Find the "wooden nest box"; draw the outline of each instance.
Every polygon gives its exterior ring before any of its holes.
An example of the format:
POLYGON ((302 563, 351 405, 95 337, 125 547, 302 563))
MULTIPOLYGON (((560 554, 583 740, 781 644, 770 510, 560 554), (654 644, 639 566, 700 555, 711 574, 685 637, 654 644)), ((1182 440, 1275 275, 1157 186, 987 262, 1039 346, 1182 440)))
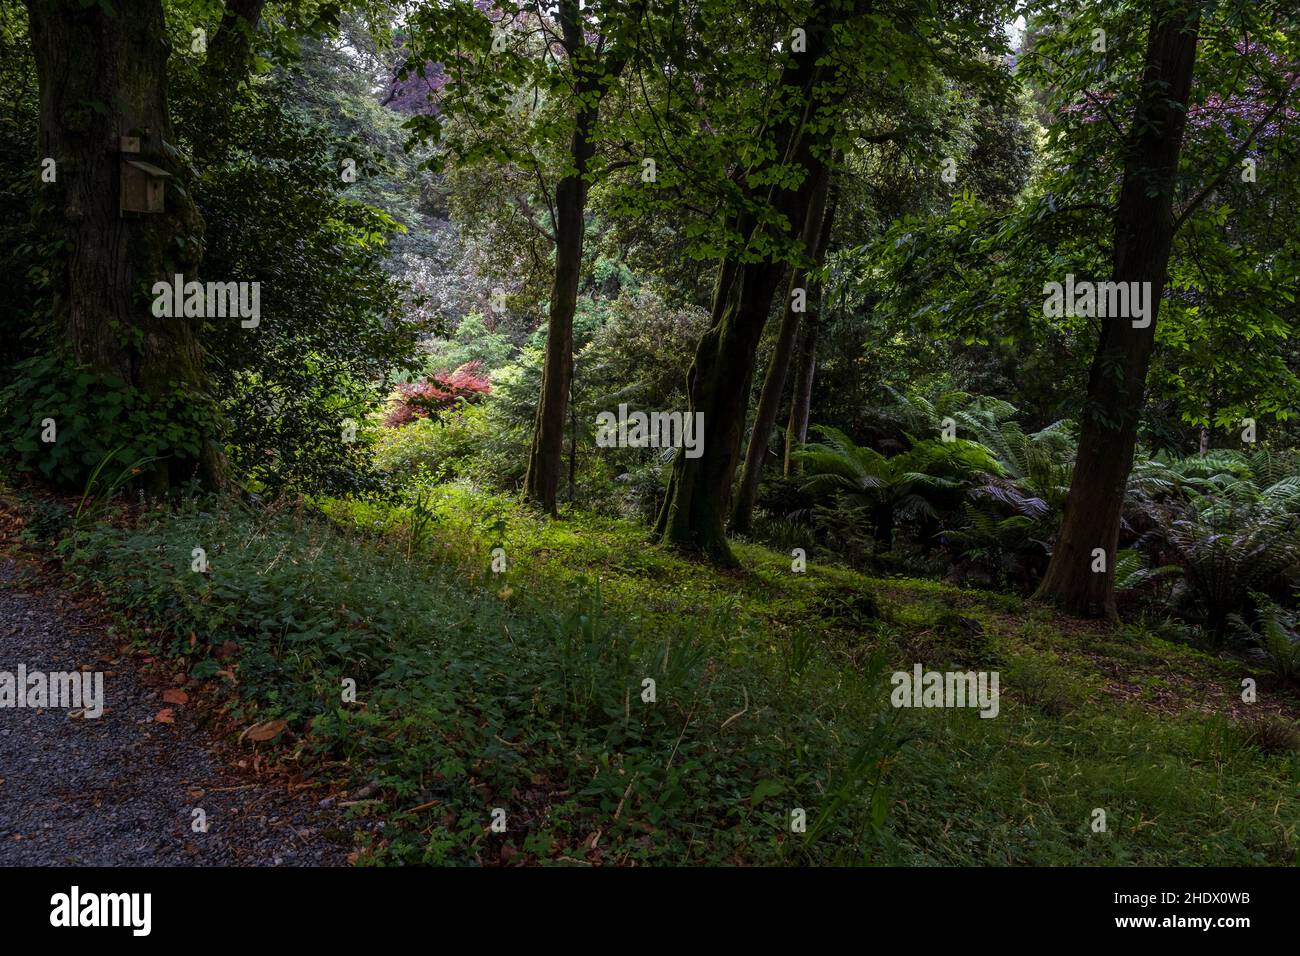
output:
POLYGON ((163 169, 137 158, 139 151, 139 138, 123 136, 120 143, 121 160, 120 169, 120 213, 124 215, 130 213, 163 213, 165 204, 165 182, 172 176, 163 169))

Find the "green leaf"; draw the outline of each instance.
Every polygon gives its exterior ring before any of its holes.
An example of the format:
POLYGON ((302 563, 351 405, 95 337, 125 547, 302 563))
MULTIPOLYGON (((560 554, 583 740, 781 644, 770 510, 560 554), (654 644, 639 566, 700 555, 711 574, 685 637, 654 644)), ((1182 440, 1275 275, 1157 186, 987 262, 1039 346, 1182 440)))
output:
POLYGON ((752 806, 757 806, 770 796, 775 796, 785 791, 785 785, 783 781, 775 779, 764 779, 757 784, 751 796, 750 801, 752 806))

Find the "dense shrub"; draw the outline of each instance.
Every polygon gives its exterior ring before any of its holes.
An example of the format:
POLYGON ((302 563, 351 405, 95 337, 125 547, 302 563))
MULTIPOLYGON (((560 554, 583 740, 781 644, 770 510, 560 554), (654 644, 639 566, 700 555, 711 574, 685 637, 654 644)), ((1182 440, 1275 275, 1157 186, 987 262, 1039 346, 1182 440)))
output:
POLYGON ((492 484, 495 438, 483 404, 463 404, 437 417, 421 417, 402 427, 380 429, 375 444, 377 468, 399 482, 415 479, 432 480, 449 480, 463 477, 492 484))
POLYGON ((1254 655, 1263 659, 1280 678, 1291 681, 1300 681, 1300 612, 1287 610, 1259 594, 1255 599, 1258 605, 1253 621, 1248 623, 1242 615, 1230 615, 1229 625, 1236 637, 1251 648, 1254 655))
POLYGON ((477 362, 483 374, 488 375, 509 363, 517 350, 509 338, 497 329, 497 322, 489 323, 481 313, 471 312, 462 319, 450 337, 443 339, 436 339, 426 345, 425 369, 431 374, 450 368, 457 368, 477 362))
POLYGON ((211 433, 218 413, 211 403, 198 402, 192 394, 178 392, 160 400, 151 400, 119 379, 98 375, 70 364, 56 354, 24 360, 14 367, 10 381, 0 390, 0 413, 7 457, 12 459, 18 471, 34 474, 63 490, 80 491, 99 472, 107 478, 156 460, 175 459, 181 464, 173 472, 185 474, 187 462, 197 468, 201 436, 211 433))
POLYGON ((1253 620, 1260 609, 1257 597, 1293 605, 1300 582, 1300 463, 1294 456, 1261 450, 1250 454, 1226 450, 1180 459, 1165 455, 1139 461, 1130 480, 1126 503, 1126 527, 1136 538, 1132 547, 1143 558, 1144 567, 1135 566, 1120 584, 1134 590, 1144 586, 1156 571, 1171 582, 1164 599, 1187 621, 1204 626, 1217 642, 1231 636, 1230 620, 1235 616, 1253 620))
MULTIPOLYGON (((404 289, 387 273, 388 239, 402 227, 390 213, 355 199, 338 173, 340 156, 355 158, 364 177, 371 152, 362 144, 295 111, 292 85, 278 76, 248 92, 227 130, 229 157, 205 170, 193 187, 206 222, 205 275, 225 281, 260 281, 262 321, 252 330, 235 323, 213 322, 204 332, 209 364, 228 424, 226 439, 230 457, 240 478, 259 489, 315 493, 371 492, 379 488, 365 433, 353 434, 381 405, 392 379, 418 366, 417 340, 424 330, 404 307, 404 289)), ((182 95, 179 111, 193 108, 182 95)))
POLYGON ((855 443, 844 433, 828 426, 816 426, 824 441, 806 444, 794 455, 806 473, 804 489, 811 494, 839 493, 852 506, 870 510, 878 547, 887 550, 893 546, 896 522, 901 518, 915 519, 932 525, 943 507, 953 507, 961 498, 963 482, 979 473, 1000 473, 1000 466, 983 445, 963 439, 918 441, 907 451, 890 457, 855 443))

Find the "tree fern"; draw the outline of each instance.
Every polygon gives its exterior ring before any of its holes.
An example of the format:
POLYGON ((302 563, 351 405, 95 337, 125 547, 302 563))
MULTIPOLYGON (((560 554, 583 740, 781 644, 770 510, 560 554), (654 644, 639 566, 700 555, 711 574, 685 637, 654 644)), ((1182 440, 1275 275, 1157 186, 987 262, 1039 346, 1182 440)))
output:
POLYGON ((919 442, 907 451, 889 458, 872 449, 856 445, 844 432, 826 425, 814 428, 823 441, 806 444, 794 455, 807 476, 803 490, 816 495, 840 494, 849 507, 867 507, 874 513, 878 540, 886 547, 891 546, 895 519, 902 516, 936 519, 940 513, 936 501, 958 495, 965 482, 973 476, 1000 473, 1000 465, 983 445, 965 440, 946 441, 930 440, 919 442))
POLYGON ((1230 615, 1248 607, 1253 590, 1276 595, 1300 584, 1300 530, 1296 516, 1256 503, 1248 504, 1205 498, 1193 502, 1177 519, 1144 535, 1139 544, 1163 564, 1176 565, 1193 602, 1216 637, 1225 633, 1230 615))
POLYGON ((1235 614, 1230 617, 1231 629, 1237 636, 1254 645, 1256 653, 1265 660, 1278 676, 1291 681, 1300 680, 1300 616, 1261 596, 1253 628, 1247 624, 1241 615, 1235 614))

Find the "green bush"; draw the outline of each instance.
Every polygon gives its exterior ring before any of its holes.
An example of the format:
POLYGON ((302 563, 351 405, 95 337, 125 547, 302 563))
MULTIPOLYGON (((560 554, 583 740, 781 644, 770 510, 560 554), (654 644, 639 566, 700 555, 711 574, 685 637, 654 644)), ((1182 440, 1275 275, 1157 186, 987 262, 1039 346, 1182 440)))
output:
POLYGON ((417 418, 405 426, 381 429, 375 441, 375 465, 382 471, 399 478, 424 475, 440 478, 455 478, 465 461, 475 452, 475 440, 483 436, 483 418, 471 406, 439 418, 417 418))
POLYGON ((261 283, 261 322, 255 330, 226 322, 208 323, 204 336, 209 368, 226 417, 228 454, 239 476, 255 488, 313 494, 375 492, 379 488, 367 442, 343 437, 380 408, 392 379, 418 368, 417 339, 423 329, 404 289, 386 270, 390 239, 403 228, 389 212, 358 200, 337 173, 339 157, 356 157, 368 173, 371 153, 364 145, 300 116, 295 109, 295 91, 279 76, 257 86, 232 117, 229 161, 206 167, 193 188, 206 223, 203 274, 213 278, 261 283))

